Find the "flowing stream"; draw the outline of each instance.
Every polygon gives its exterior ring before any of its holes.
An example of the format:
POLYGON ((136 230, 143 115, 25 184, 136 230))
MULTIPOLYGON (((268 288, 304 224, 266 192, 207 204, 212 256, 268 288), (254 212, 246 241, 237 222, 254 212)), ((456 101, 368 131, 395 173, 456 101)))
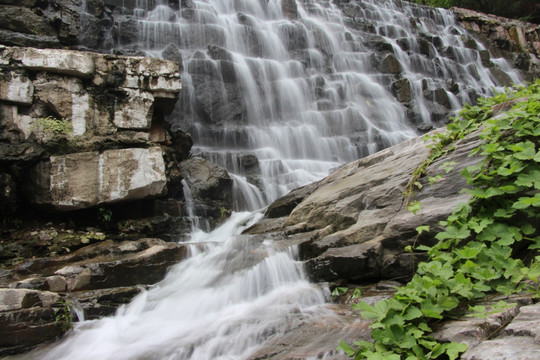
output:
MULTIPOLYGON (((104 45, 119 48, 137 47, 152 56, 167 57, 176 51, 182 58, 184 88, 174 125, 191 133, 194 139, 194 154, 226 167, 235 181, 235 205, 238 210, 256 210, 294 188, 320 179, 342 164, 417 135, 423 128, 437 125, 445 119, 432 115, 453 113, 463 104, 500 86, 492 72, 482 64, 480 43, 475 49, 465 46, 466 33, 456 25, 449 12, 408 5, 400 1, 370 0, 348 2, 255 0, 181 0, 176 9, 167 2, 143 1, 121 11, 121 16, 134 18, 137 36, 130 40, 114 39, 104 45)), ((77 324, 72 334, 60 343, 40 353, 37 358, 54 360, 65 359, 246 359, 268 339, 282 334, 292 322, 323 315, 329 291, 306 280, 294 246, 286 246, 279 242, 241 235, 241 231, 261 218, 258 212, 236 212, 227 223, 211 232, 203 232, 194 227, 189 243, 190 257, 172 268, 164 280, 138 296, 113 317, 77 324)), ((492 60, 515 83, 520 78, 504 61, 492 60)))
POLYGON ((172 268, 166 278, 151 289, 140 294, 128 305, 120 309, 114 317, 77 324, 72 334, 65 340, 44 352, 37 353, 35 358, 47 360, 124 359, 245 359, 263 343, 265 339, 282 334, 290 323, 327 312, 322 306, 328 295, 324 289, 305 280, 300 262, 296 261, 296 248, 287 246, 277 247, 271 242, 239 235, 241 231, 261 217, 258 213, 241 212, 234 214, 226 224, 209 233, 195 230, 189 243, 190 257, 172 268))

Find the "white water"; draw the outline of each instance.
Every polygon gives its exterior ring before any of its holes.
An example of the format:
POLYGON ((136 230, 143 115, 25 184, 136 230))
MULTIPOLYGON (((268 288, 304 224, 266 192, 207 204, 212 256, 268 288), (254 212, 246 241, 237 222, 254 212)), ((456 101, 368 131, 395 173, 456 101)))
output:
MULTIPOLYGON (((340 7, 327 0, 297 0, 298 18, 288 19, 282 12, 281 0, 193 0, 189 16, 169 8, 164 1, 152 10, 138 12, 139 47, 154 56, 161 56, 161 51, 170 44, 178 46, 184 60, 182 114, 196 114, 202 102, 210 120, 195 120, 196 116, 188 115, 183 125, 194 137, 193 153, 227 168, 241 184, 236 187, 250 192, 235 201, 236 209, 257 209, 295 188, 318 180, 340 165, 418 135, 416 126, 440 125, 440 119, 433 119, 428 104, 434 96, 448 98, 448 108, 439 112, 443 116, 459 109, 463 103, 474 101, 474 94, 487 95, 498 86, 488 68, 483 67, 479 52, 484 47, 479 43, 477 51, 464 46, 465 31, 457 26, 450 12, 409 5, 394 0, 367 0, 351 1, 350 5, 359 7, 361 15, 352 20, 344 16, 340 7), (390 89, 396 77, 381 70, 382 57, 376 59, 374 46, 369 42, 385 43, 404 69, 397 77, 410 83, 412 102, 409 110, 397 100, 390 89), (224 51, 233 69, 234 86, 238 91, 243 111, 240 118, 224 119, 235 107, 235 102, 228 97, 231 83, 223 79, 225 63, 213 57, 208 45, 216 46, 224 51), (241 164, 241 158, 248 152, 258 158, 259 175, 253 177, 241 164), (432 39, 428 43, 429 53, 422 53, 419 41, 422 37, 432 39), (407 119, 407 111, 414 112, 414 124, 407 119), (458 87, 454 92, 447 90, 452 82, 458 87), (212 88, 201 92, 201 82, 212 88), (372 27, 369 31, 362 28, 366 23, 372 27), (245 182, 251 182, 255 187, 246 187, 245 182)), ((520 80, 518 74, 502 63, 501 67, 516 83, 520 80)))
POLYGON ((265 339, 282 333, 289 323, 300 317, 311 317, 317 314, 327 295, 323 289, 306 281, 303 275, 301 264, 295 260, 296 252, 294 247, 276 247, 275 243, 238 235, 245 228, 259 219, 260 215, 252 213, 235 213, 227 223, 210 233, 195 232, 189 245, 191 256, 171 269, 165 280, 139 295, 128 305, 120 309, 115 317, 78 323, 69 337, 51 349, 28 355, 33 359, 68 360, 176 359, 208 360, 225 359, 244 359, 259 347, 265 339))

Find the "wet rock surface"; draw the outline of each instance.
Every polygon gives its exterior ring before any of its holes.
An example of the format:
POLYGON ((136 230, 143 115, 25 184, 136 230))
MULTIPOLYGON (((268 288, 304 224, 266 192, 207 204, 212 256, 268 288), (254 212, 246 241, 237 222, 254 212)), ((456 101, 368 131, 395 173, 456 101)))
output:
POLYGON ((232 209, 232 193, 233 181, 225 169, 198 157, 194 157, 181 162, 179 170, 189 187, 191 194, 196 215, 208 217, 209 216, 219 217, 221 209, 232 209))
POLYGON ((30 46, 48 48, 75 47, 78 43, 80 18, 79 14, 81 2, 79 0, 71 1, 36 1, 32 0, 26 1, 20 1, 4 0, 0 2, 0 44, 19 46, 30 46))

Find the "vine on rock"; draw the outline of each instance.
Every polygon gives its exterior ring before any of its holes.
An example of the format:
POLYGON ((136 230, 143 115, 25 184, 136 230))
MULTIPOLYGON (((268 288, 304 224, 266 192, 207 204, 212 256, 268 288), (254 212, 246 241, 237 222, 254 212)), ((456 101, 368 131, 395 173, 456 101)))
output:
MULTIPOLYGON (((373 306, 363 302, 353 305, 365 318, 375 320, 371 325, 373 341, 357 341, 352 344, 341 342, 338 348, 354 359, 378 360, 457 358, 468 349, 465 344, 437 342, 431 335, 433 325, 442 319, 462 315, 468 311, 476 312, 483 307, 474 305, 488 295, 496 293, 509 295, 526 291, 538 297, 538 279, 540 275, 540 238, 538 229, 540 200, 540 79, 527 87, 520 87, 481 101, 478 106, 466 106, 447 128, 448 132, 432 135, 431 153, 415 172, 404 195, 410 198, 419 179, 434 160, 453 150, 453 143, 474 131, 479 130, 482 145, 472 151, 483 156, 479 163, 461 172, 473 188, 463 190, 472 194, 469 203, 459 205, 442 225, 445 229, 434 237, 440 241, 432 247, 418 246, 414 250, 427 252, 430 260, 419 263, 417 272, 409 283, 397 289, 394 298, 377 302, 373 306), (513 104, 512 109, 493 116, 493 108, 499 103, 513 104)), ((411 200, 408 207, 413 210, 419 205, 411 200)), ((427 226, 421 226, 418 231, 425 231, 427 226)))

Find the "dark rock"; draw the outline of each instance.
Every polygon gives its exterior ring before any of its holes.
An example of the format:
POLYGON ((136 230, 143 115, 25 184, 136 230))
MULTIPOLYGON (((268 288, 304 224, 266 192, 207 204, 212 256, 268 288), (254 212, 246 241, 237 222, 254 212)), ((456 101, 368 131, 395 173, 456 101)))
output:
POLYGON ((257 156, 252 154, 246 154, 241 157, 241 163, 244 169, 249 171, 249 170, 253 168, 258 167, 259 163, 257 156))
POLYGON ((494 67, 490 69, 490 71, 492 80, 499 86, 508 86, 512 85, 512 81, 510 77, 503 71, 498 68, 494 67))
POLYGON ((0 356, 26 351, 40 344, 54 341, 64 332, 61 327, 56 324, 55 317, 55 311, 52 307, 46 308, 38 308, 24 309, 11 312, 0 312, 0 356))
POLYGON ((381 71, 387 73, 393 74, 397 74, 401 73, 403 69, 401 64, 394 55, 387 55, 383 60, 381 64, 381 71))
POLYGON ((79 42, 87 48, 93 49, 97 49, 100 47, 102 40, 102 28, 104 25, 101 19, 95 16, 91 15, 87 13, 80 13, 80 33, 79 42))
POLYGON ((473 38, 471 37, 467 37, 464 42, 464 44, 467 48, 471 49, 476 50, 478 49, 478 45, 477 41, 473 38))
POLYGON ((3 214, 4 216, 8 216, 16 212, 18 207, 17 190, 17 186, 13 178, 9 173, 5 173, 1 172, 0 175, 0 214, 3 214))
POLYGON ((46 20, 46 18, 35 13, 30 8, 16 6, 4 5, 0 14, 0 26, 4 29, 26 34, 50 36, 56 34, 55 30, 46 20))
POLYGON ((228 62, 222 61, 223 66, 218 66, 218 64, 212 60, 203 60, 193 59, 189 61, 188 70, 192 75, 194 85, 195 105, 195 114, 203 124, 206 124, 221 127, 225 124, 236 123, 245 118, 245 108, 240 95, 239 85, 235 81, 236 76, 228 62), (230 82, 222 82, 225 78, 230 82))
POLYGON ((410 82, 408 79, 404 78, 397 81, 392 84, 392 92, 397 99, 399 101, 403 103, 408 103, 412 100, 411 93, 411 87, 410 82))
POLYGON ((439 104, 448 109, 452 108, 451 107, 450 100, 447 93, 445 89, 441 88, 437 88, 431 92, 430 96, 426 97, 429 99, 439 104))
POLYGON ((408 38, 401 38, 396 40, 397 44, 399 45, 402 50, 406 51, 411 50, 412 46, 411 45, 412 40, 408 38))
POLYGON ((181 72, 184 70, 183 65, 183 60, 182 55, 176 45, 175 45, 171 43, 162 51, 162 57, 167 60, 175 61, 179 63, 179 71, 181 72))
POLYGON ((223 60, 231 62, 233 60, 232 58, 232 54, 227 50, 221 47, 214 45, 209 45, 208 48, 208 53, 212 59, 217 60, 223 60))
MULTIPOLYGON (((373 37, 368 37, 365 41, 366 46, 375 50, 379 52, 385 53, 386 52, 394 52, 393 46, 382 37, 376 36, 371 36, 373 37)), ((398 60, 394 58, 395 59, 391 59, 388 61, 394 62, 398 60)), ((390 64, 390 66, 394 65, 395 64, 390 64)))
POLYGON ((429 58, 431 58, 435 56, 436 55, 436 51, 431 43, 426 40, 422 38, 418 38, 418 42, 420 53, 424 55, 429 58))
POLYGON ((362 246, 355 245, 347 247, 331 248, 318 257, 309 260, 305 262, 305 267, 310 279, 317 282, 326 281, 332 281, 345 278, 352 282, 360 282, 373 279, 380 277, 380 275, 377 263, 381 250, 380 245, 368 242, 362 246))
POLYGON ((171 132, 171 139, 172 145, 176 152, 179 156, 181 160, 187 159, 190 155, 191 148, 193 145, 193 141, 190 135, 181 130, 177 129, 177 130, 171 132))
POLYGON ((231 202, 232 186, 232 180, 229 176, 226 170, 216 165, 210 163, 200 157, 195 157, 184 161, 180 165, 180 170, 185 179, 189 183, 194 196, 201 199, 218 200, 227 202, 231 202))
POLYGON ((122 287, 74 292, 70 294, 71 298, 75 300, 84 312, 85 319, 89 320, 98 319, 102 317, 114 315, 117 310, 120 306, 128 303, 145 288, 142 286, 133 286, 131 287, 122 287))
POLYGON ((488 50, 482 50, 479 52, 482 63, 482 65, 489 68, 489 67, 493 67, 494 64, 492 63, 490 58, 491 58, 490 54, 488 50))
POLYGON ((60 48, 62 45, 56 36, 43 35, 25 34, 9 30, 0 29, 0 43, 11 46, 35 46, 41 48, 60 48))
POLYGON ((285 41, 285 47, 290 51, 306 49, 308 44, 308 40, 306 30, 294 23, 284 23, 278 25, 281 36, 285 41))
POLYGON ((133 18, 119 18, 116 22, 117 33, 118 37, 118 41, 122 44, 129 44, 133 42, 137 37, 136 35, 138 32, 137 20, 133 18))
POLYGON ((289 215, 296 206, 308 195, 313 191, 313 185, 307 185, 296 189, 292 191, 288 194, 278 199, 269 205, 265 213, 265 217, 270 218, 276 218, 285 216, 289 215))

